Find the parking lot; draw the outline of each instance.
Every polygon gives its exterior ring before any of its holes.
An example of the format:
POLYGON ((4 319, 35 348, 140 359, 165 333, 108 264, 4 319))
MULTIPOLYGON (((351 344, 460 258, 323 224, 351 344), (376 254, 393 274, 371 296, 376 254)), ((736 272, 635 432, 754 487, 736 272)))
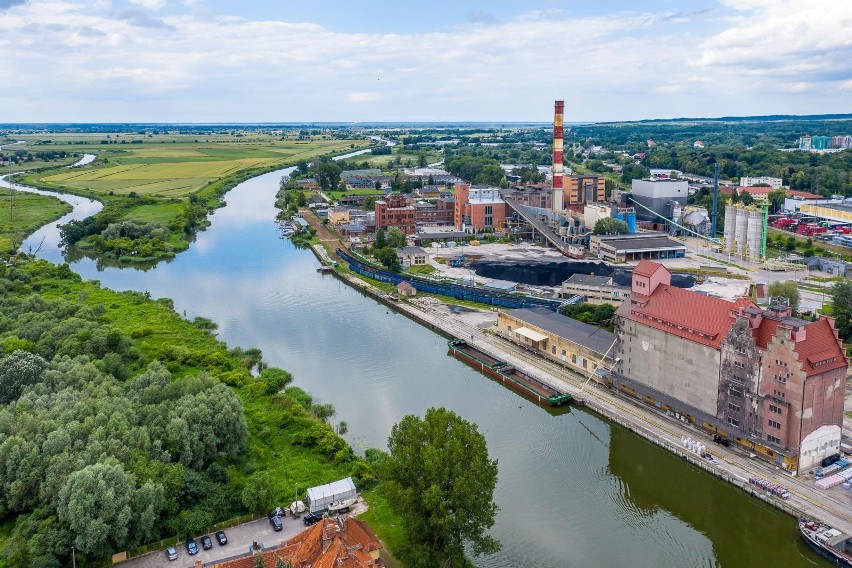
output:
POLYGON ((168 561, 164 549, 135 558, 121 564, 121 568, 159 568, 165 566, 172 568, 190 568, 195 566, 197 561, 201 561, 203 565, 248 553, 254 541, 265 547, 270 547, 280 544, 282 540, 287 540, 298 534, 306 528, 301 518, 288 517, 281 518, 283 530, 279 532, 274 532, 268 519, 264 518, 248 523, 225 529, 228 540, 226 546, 220 546, 216 540, 213 532, 209 534, 213 542, 213 548, 205 551, 201 549, 200 536, 196 537, 196 541, 199 547, 199 553, 190 557, 182 541, 177 545, 178 557, 176 561, 168 561))

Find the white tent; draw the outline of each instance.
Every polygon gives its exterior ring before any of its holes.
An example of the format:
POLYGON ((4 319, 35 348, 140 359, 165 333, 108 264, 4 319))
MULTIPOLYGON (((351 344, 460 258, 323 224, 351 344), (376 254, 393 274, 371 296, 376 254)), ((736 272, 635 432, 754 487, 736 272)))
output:
POLYGON ((335 501, 357 497, 357 491, 351 476, 325 485, 314 487, 308 489, 306 502, 309 512, 316 512, 323 511, 330 504, 335 501))

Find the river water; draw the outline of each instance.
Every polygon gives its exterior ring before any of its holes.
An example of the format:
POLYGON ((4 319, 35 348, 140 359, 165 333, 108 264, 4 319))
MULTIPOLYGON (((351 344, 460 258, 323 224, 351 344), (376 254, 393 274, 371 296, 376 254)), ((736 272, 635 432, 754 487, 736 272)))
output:
MULTIPOLYGON (((312 251, 296 249, 289 240, 281 239, 275 222, 274 197, 282 172, 274 172, 243 182, 226 196, 228 205, 211 216, 212 225, 179 257, 147 270, 104 267, 87 258, 71 261, 73 270, 112 289, 148 291, 155 297, 173 297, 176 309, 190 319, 201 315, 219 323, 219 336, 231 346, 260 347, 267 362, 291 370, 297 384, 337 409, 336 419, 349 424, 348 440, 359 451, 372 447, 384 448, 392 425, 406 414, 422 415, 429 406, 445 406, 478 425, 487 440, 490 454, 499 460, 499 481, 494 498, 501 508, 492 534, 504 544, 501 553, 474 561, 480 567, 622 566, 637 567, 685 566, 776 567, 815 566, 821 561, 800 542, 794 520, 594 414, 573 408, 552 414, 448 356, 445 340, 330 276, 319 275, 312 251)), ((43 246, 38 255, 55 262, 64 262, 59 248, 43 246)))

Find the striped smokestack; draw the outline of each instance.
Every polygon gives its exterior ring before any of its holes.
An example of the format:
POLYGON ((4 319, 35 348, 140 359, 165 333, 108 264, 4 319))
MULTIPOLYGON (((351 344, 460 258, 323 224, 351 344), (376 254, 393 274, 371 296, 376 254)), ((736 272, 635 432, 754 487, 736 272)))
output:
POLYGON ((564 101, 556 100, 554 110, 553 146, 552 179, 552 208, 557 211, 563 210, 563 124, 564 101))

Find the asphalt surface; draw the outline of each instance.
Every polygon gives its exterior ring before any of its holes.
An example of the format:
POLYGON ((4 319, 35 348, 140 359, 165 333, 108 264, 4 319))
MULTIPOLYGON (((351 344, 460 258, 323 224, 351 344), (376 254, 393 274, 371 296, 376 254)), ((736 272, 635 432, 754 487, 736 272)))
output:
POLYGON ((255 541, 266 548, 278 545, 284 540, 288 540, 307 528, 304 524, 302 518, 295 518, 289 516, 282 518, 283 531, 274 532, 267 517, 241 525, 236 526, 225 530, 229 542, 224 546, 220 546, 215 538, 215 533, 209 533, 213 543, 213 548, 205 551, 201 549, 200 534, 196 539, 199 549, 197 555, 189 556, 182 541, 177 545, 178 557, 176 561, 168 561, 164 549, 157 551, 132 559, 120 564, 121 568, 190 568, 195 567, 197 561, 201 561, 203 566, 208 563, 242 555, 248 552, 255 541))

